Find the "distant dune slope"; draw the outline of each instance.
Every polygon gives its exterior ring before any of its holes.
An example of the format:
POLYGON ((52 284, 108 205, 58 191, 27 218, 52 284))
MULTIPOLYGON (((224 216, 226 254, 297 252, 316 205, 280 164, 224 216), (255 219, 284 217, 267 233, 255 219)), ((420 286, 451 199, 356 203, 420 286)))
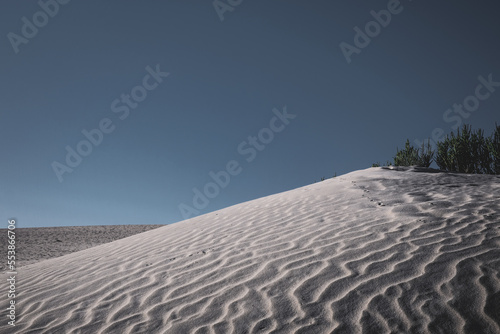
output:
MULTIPOLYGON (((48 259, 61 256, 96 246, 164 226, 165 225, 107 225, 103 226, 75 226, 53 227, 27 228, 16 228, 16 264, 18 268, 28 264, 39 262, 48 259)), ((0 249, 7 249, 7 237, 0 237, 0 249)), ((0 263, 0 271, 7 271, 7 265, 5 260, 0 263)), ((0 229, 0 236, 7 236, 7 229, 0 229)))
MULTIPOLYGON (((7 327, 5 316, 0 326, 1 333, 330 333, 500 333, 500 178, 496 176, 450 174, 387 170, 372 167, 287 192, 244 203, 202 216, 61 257, 19 268, 17 308, 19 322, 14 329, 7 327)), ((2 294, 0 306, 5 311, 7 298, 2 294)))

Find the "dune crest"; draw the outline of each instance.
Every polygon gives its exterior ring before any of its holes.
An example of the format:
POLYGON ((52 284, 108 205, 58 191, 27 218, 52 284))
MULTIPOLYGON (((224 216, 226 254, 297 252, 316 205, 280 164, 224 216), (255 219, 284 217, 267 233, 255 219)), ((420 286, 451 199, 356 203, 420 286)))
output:
MULTIPOLYGON (((1 333, 338 333, 500 333, 500 176, 435 173, 424 171, 369 168, 293 190, 244 203, 188 220, 74 253, 18 268, 18 325, 10 327, 5 319, 0 325, 1 333)), ((3 296, 0 306, 4 310, 7 306, 3 296)))

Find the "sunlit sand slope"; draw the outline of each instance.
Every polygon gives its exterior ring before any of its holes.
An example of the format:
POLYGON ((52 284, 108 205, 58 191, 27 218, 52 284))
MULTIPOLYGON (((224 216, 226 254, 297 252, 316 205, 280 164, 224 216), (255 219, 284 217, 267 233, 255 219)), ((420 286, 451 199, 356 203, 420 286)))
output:
MULTIPOLYGON (((1 333, 325 333, 500 333, 500 177, 388 170, 372 168, 351 173, 308 186, 241 204, 195 218, 58 258, 22 267, 18 274, 18 325, 10 329, 5 318, 0 326, 1 333)), ((7 306, 4 295, 0 307, 5 310, 7 306)))

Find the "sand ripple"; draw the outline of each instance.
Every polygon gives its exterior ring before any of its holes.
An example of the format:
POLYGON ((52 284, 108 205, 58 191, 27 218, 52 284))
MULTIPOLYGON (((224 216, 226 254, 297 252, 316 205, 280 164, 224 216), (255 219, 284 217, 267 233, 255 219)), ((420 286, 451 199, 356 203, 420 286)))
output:
MULTIPOLYGON (((348 174, 288 192, 263 198, 79 252, 19 268, 18 325, 12 330, 4 320, 0 327, 1 333, 357 333, 500 333, 500 177, 491 176, 397 171, 374 168, 348 174)), ((0 308, 5 309, 6 301, 1 299, 0 308)))

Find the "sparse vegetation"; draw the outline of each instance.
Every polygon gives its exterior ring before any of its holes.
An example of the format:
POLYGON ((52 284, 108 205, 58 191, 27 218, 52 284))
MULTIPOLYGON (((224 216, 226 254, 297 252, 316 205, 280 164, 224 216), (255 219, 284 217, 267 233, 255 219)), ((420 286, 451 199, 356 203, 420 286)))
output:
MULTIPOLYGON (((437 143, 437 149, 433 150, 429 141, 418 149, 410 144, 409 138, 407 139, 404 149, 400 150, 398 149, 393 163, 388 161, 385 165, 404 166, 410 166, 429 167, 434 160, 440 169, 446 171, 451 172, 481 174, 500 174, 500 126, 496 124, 494 133, 489 137, 485 137, 484 130, 480 129, 473 131, 470 125, 463 125, 462 129, 458 129, 456 133, 452 132, 442 141, 437 143)), ((372 167, 381 167, 380 162, 372 163, 372 167)))
MULTIPOLYGON (((482 174, 494 174, 495 170, 495 156, 497 153, 495 150, 495 134, 490 138, 484 137, 484 131, 480 129, 476 131, 472 131, 470 126, 464 125, 461 131, 458 129, 456 134, 453 132, 444 139, 446 140, 437 143, 437 153, 436 162, 440 169, 452 172, 482 174)), ((498 133, 498 126, 495 132, 498 133)))
POLYGON ((500 174, 500 126, 496 124, 495 130, 491 137, 489 138, 488 145, 489 150, 492 160, 492 167, 491 167, 494 174, 500 174))
POLYGON ((407 139, 404 150, 397 149, 396 157, 395 155, 394 160, 394 166, 411 166, 428 167, 433 163, 434 152, 431 147, 429 140, 426 147, 423 143, 421 149, 418 149, 411 145, 408 139, 407 139))

